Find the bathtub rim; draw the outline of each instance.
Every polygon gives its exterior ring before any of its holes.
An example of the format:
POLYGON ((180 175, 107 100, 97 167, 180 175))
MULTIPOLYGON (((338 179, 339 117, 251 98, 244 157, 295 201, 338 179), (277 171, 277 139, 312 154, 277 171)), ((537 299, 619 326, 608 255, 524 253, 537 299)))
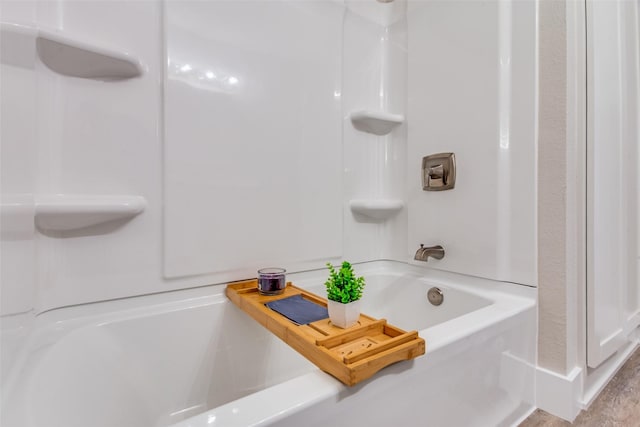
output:
MULTIPOLYGON (((181 309, 188 308, 191 303, 194 307, 206 304, 208 299, 212 299, 216 302, 228 301, 224 293, 226 285, 232 282, 223 282, 182 289, 173 290, 118 299, 92 302, 71 306, 59 307, 36 314, 31 332, 35 332, 55 323, 56 328, 77 323, 84 323, 93 318, 111 318, 113 314, 121 315, 125 312, 132 314, 127 319, 164 311, 175 304, 181 309)), ((383 259, 353 263, 357 275, 380 273, 399 275, 407 274, 414 278, 426 281, 430 284, 455 288, 482 298, 494 299, 493 297, 508 294, 516 298, 535 298, 537 288, 532 286, 483 278, 435 269, 395 260, 383 259)), ((287 273, 287 281, 291 281, 298 286, 304 288, 307 283, 324 283, 328 274, 326 268, 287 273)), ((237 281, 251 280, 248 278, 237 281)))

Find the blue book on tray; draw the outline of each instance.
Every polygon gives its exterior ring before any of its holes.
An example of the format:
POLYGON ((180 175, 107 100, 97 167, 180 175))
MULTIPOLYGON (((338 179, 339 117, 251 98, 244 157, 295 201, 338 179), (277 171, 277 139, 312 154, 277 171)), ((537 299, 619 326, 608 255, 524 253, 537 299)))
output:
POLYGON ((295 295, 286 298, 265 303, 266 306, 286 317, 298 325, 304 325, 319 320, 329 318, 327 308, 303 298, 302 295, 295 295))

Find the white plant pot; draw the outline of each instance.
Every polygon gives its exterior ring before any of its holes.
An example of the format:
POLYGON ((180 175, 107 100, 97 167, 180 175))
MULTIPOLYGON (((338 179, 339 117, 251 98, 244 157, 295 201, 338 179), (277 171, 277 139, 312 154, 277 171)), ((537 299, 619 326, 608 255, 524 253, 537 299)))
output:
POLYGON ((360 315, 361 300, 354 301, 350 303, 344 304, 336 301, 328 300, 328 311, 331 322, 333 325, 341 328, 349 328, 357 323, 360 315))

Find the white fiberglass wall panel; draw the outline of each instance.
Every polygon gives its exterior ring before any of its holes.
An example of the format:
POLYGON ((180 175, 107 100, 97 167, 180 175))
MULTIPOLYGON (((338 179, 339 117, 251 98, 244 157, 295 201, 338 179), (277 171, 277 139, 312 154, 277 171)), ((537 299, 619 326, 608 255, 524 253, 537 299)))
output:
POLYGON ((458 1, 416 1, 408 3, 408 37, 409 55, 408 108, 407 115, 409 150, 407 173, 409 192, 409 256, 411 260, 420 244, 427 246, 441 244, 447 253, 442 260, 429 260, 427 266, 477 276, 530 285, 536 285, 535 207, 536 203, 536 94, 535 56, 536 48, 536 11, 534 2, 458 1), (457 160, 457 179, 454 190, 437 192, 421 190, 421 157, 440 152, 454 152, 457 160))
POLYGON ((309 261, 340 257, 342 250, 342 159, 340 89, 342 25, 344 6, 335 2, 261 1, 199 2, 166 2, 167 50, 167 70, 165 90, 165 275, 171 277, 222 272, 239 272, 254 275, 256 267, 274 265, 295 268, 309 261))
MULTIPOLYGON (((182 283, 166 284, 160 281, 162 201, 161 174, 161 145, 159 137, 161 42, 160 5, 154 2, 93 1, 89 2, 62 1, 63 2, 2 2, 2 22, 21 24, 27 29, 21 43, 3 29, 3 94, 2 101, 9 103, 11 112, 3 116, 2 136, 3 158, 12 167, 3 169, 2 197, 12 197, 11 233, 21 232, 21 238, 33 233, 38 201, 54 195, 77 195, 84 197, 119 195, 139 195, 147 200, 148 210, 131 221, 119 221, 62 231, 35 227, 34 249, 18 248, 16 240, 3 249, 3 263, 11 262, 11 269, 3 270, 2 284, 3 304, 9 303, 11 312, 16 312, 17 297, 22 298, 19 309, 32 307, 35 313, 63 306, 148 293, 189 286, 182 283), (126 52, 141 62, 144 70, 141 76, 129 79, 104 80, 63 75, 47 67, 37 54, 34 34, 37 29, 91 46, 107 47, 116 52, 126 52), (4 72, 6 55, 18 51, 23 64, 6 65, 15 68, 12 72, 4 72), (20 286, 20 295, 4 292, 9 287, 20 286), (33 264, 30 268, 19 265, 10 259, 33 264), (10 118, 9 114, 16 115, 10 126, 3 121, 10 118)), ((9 232, 9 226, 3 217, 2 232, 9 232)))
MULTIPOLYGON (((35 123, 36 111, 36 79, 34 47, 18 34, 4 33, 0 36, 2 44, 0 50, 0 116, 1 120, 0 133, 0 269, 0 281, 1 287, 0 316, 26 312, 34 307, 35 287, 35 258, 36 254, 34 216, 35 171, 36 167, 35 157, 37 136, 35 123)), ((26 3, 4 2, 0 5, 0 11, 4 20, 21 21, 33 20, 34 10, 33 4, 26 3)))
POLYGON ((376 218, 352 211, 351 204, 354 200, 362 200, 374 203, 382 201, 406 201, 405 167, 406 163, 406 124, 399 124, 392 128, 388 134, 379 135, 356 129, 349 116, 355 112, 367 111, 403 115, 406 109, 406 77, 407 55, 406 28, 406 2, 396 1, 387 4, 375 1, 348 0, 346 4, 346 10, 343 29, 343 84, 341 96, 343 111, 344 177, 343 193, 344 197, 344 257, 351 261, 365 261, 375 259, 405 259, 407 231, 407 217, 406 206, 391 214, 376 218))

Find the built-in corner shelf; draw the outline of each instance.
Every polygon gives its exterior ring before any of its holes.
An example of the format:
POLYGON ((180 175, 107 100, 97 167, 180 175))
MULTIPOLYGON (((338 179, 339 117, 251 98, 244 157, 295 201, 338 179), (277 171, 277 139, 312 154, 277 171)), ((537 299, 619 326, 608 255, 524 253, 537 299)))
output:
POLYGON ((403 115, 384 112, 380 112, 364 110, 360 111, 352 112, 350 117, 353 125, 358 130, 378 135, 385 135, 391 132, 393 128, 404 122, 405 119, 403 115))
POLYGON ((25 54, 34 49, 42 62, 50 69, 60 74, 75 77, 100 80, 119 80, 132 78, 142 75, 144 69, 141 62, 129 53, 83 40, 76 36, 60 31, 51 30, 19 24, 0 22, 3 52, 2 57, 4 61, 17 65, 28 63, 28 59, 25 54))
POLYGON ((44 195, 36 197, 35 204, 35 218, 36 224, 40 229, 50 231, 67 231, 85 228, 117 220, 130 219, 143 212, 147 204, 146 200, 142 196, 112 195, 73 195, 58 194, 54 195, 44 195))
POLYGON ((402 200, 390 199, 357 199, 350 201, 350 208, 353 213, 359 214, 378 220, 385 220, 395 215, 404 207, 404 203, 402 200))

